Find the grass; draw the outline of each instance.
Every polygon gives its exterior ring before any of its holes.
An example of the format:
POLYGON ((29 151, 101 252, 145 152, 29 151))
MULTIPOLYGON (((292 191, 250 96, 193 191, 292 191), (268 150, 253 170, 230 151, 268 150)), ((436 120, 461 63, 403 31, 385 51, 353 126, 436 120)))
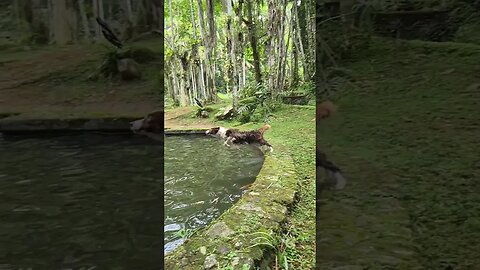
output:
POLYGON ((480 248, 480 197, 476 191, 480 190, 479 178, 480 122, 480 81, 478 77, 480 70, 480 47, 467 44, 420 42, 416 41, 396 43, 377 39, 370 50, 354 56, 345 66, 353 72, 355 82, 341 89, 336 100, 341 112, 336 118, 323 122, 319 132, 320 144, 332 158, 341 165, 350 179, 350 184, 344 192, 337 193, 327 192, 323 197, 319 225, 320 234, 324 236, 333 235, 324 248, 328 249, 321 258, 323 266, 355 265, 364 266, 392 267, 398 269, 471 269, 480 262, 477 252, 480 248), (342 227, 342 236, 334 236, 335 227, 342 227), (360 251, 368 246, 375 257, 360 251), (402 252, 396 252, 398 247, 403 248, 402 252), (349 256, 342 257, 347 251, 349 256))

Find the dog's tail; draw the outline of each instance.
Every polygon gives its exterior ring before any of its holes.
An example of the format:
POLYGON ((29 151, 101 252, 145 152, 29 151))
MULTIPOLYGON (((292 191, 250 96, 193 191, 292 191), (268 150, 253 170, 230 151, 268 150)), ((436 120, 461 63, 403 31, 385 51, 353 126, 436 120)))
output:
POLYGON ((257 130, 263 135, 263 133, 267 130, 271 128, 272 127, 268 124, 265 124, 265 125, 257 130))
POLYGON ((333 116, 337 111, 337 106, 336 106, 330 101, 325 101, 318 104, 317 103, 316 110, 316 117, 317 121, 323 119, 333 116))

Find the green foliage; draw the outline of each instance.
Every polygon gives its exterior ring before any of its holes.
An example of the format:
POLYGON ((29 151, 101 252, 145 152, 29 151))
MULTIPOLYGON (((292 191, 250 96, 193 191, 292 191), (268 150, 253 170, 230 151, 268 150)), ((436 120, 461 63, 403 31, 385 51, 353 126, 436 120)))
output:
POLYGON ((121 56, 119 52, 115 49, 109 46, 104 45, 105 50, 102 56, 103 61, 102 63, 99 72, 106 77, 110 77, 115 75, 118 73, 117 64, 117 60, 121 59, 121 56))
POLYGON ((180 231, 175 232, 175 235, 184 239, 186 239, 190 237, 193 233, 193 231, 189 229, 183 228, 179 230, 180 231))
POLYGON ((316 92, 315 83, 311 81, 307 81, 302 83, 295 88, 292 88, 291 91, 292 94, 296 93, 301 94, 315 95, 316 92))
POLYGON ((269 117, 273 116, 273 112, 279 108, 281 103, 271 99, 271 95, 267 88, 262 84, 257 84, 251 83, 246 86, 243 91, 241 96, 243 99, 239 101, 238 116, 238 120, 242 123, 246 123, 251 121, 260 122, 268 122, 269 117))
POLYGON ((268 92, 264 84, 257 83, 253 81, 249 81, 240 94, 240 98, 255 97, 267 96, 268 92))
POLYGON ((227 101, 225 100, 230 100, 232 99, 232 95, 230 94, 226 94, 218 92, 217 91, 217 96, 220 100, 227 101))

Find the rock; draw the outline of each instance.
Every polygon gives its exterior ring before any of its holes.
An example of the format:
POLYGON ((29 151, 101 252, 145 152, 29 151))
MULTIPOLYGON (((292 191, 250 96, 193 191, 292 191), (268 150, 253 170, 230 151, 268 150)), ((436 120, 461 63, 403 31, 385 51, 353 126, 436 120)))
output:
POLYGON ((123 58, 125 59, 121 59, 117 60, 117 68, 120 75, 123 80, 130 80, 137 79, 141 77, 140 67, 138 63, 134 60, 130 58, 123 58))
POLYGON ((223 112, 218 114, 215 116, 218 120, 222 120, 233 117, 233 106, 228 106, 223 112))
POLYGON ((243 243, 241 242, 236 242, 234 246, 235 246, 236 249, 240 249, 243 245, 243 243))
POLYGON ((203 118, 208 118, 209 116, 208 112, 206 111, 201 111, 200 116, 203 118))
POLYGON ((234 257, 232 260, 231 265, 234 266, 238 265, 240 260, 240 258, 238 257, 234 257))
POLYGON ((239 208, 240 209, 248 211, 253 211, 258 212, 263 214, 264 212, 262 208, 251 203, 244 203, 246 204, 242 204, 239 208))
POLYGON ((233 231, 223 222, 218 222, 209 228, 207 232, 207 235, 212 238, 219 237, 227 237, 232 234, 233 234, 233 231))
POLYGON ((230 250, 227 246, 223 245, 219 247, 218 250, 220 253, 220 254, 224 255, 228 254, 230 250))
POLYGON ((185 258, 182 258, 180 263, 181 263, 182 266, 187 266, 189 262, 188 263, 188 259, 184 257, 185 258))
POLYGON ((214 254, 210 254, 212 255, 207 256, 204 263, 204 269, 211 269, 217 265, 218 263, 217 259, 216 261, 216 255, 214 254))
POLYGON ((200 248, 200 252, 202 255, 206 255, 206 248, 207 247, 203 246, 201 247, 200 248))

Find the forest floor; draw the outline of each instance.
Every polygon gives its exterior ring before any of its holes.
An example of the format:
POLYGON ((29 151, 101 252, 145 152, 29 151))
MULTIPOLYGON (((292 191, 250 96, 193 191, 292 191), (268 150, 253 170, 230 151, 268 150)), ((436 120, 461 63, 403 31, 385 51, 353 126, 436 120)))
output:
MULTIPOLYGON (((159 61, 142 66, 143 75, 141 80, 129 82, 122 82, 117 79, 100 78, 96 80, 88 80, 89 76, 95 72, 103 60, 103 55, 108 51, 100 46, 66 46, 61 48, 48 46, 37 48, 20 47, 0 51, 0 115, 7 115, 11 113, 18 113, 17 118, 47 118, 52 117, 63 118, 79 116, 142 116, 151 111, 159 108, 163 99, 159 92, 157 81, 159 61)), ((158 40, 149 40, 132 44, 137 47, 144 47, 160 53, 162 49, 158 40)))
POLYGON ((320 235, 317 259, 320 269, 399 269, 478 269, 480 244, 480 181, 480 76, 480 46, 457 43, 437 43, 413 41, 396 43, 383 40, 375 40, 369 49, 354 56, 342 66, 351 71, 352 81, 340 89, 335 100, 339 107, 339 114, 334 118, 325 120, 318 131, 319 145, 331 159, 343 169, 349 181, 345 189, 337 192, 327 191, 322 194, 317 231, 320 235))

